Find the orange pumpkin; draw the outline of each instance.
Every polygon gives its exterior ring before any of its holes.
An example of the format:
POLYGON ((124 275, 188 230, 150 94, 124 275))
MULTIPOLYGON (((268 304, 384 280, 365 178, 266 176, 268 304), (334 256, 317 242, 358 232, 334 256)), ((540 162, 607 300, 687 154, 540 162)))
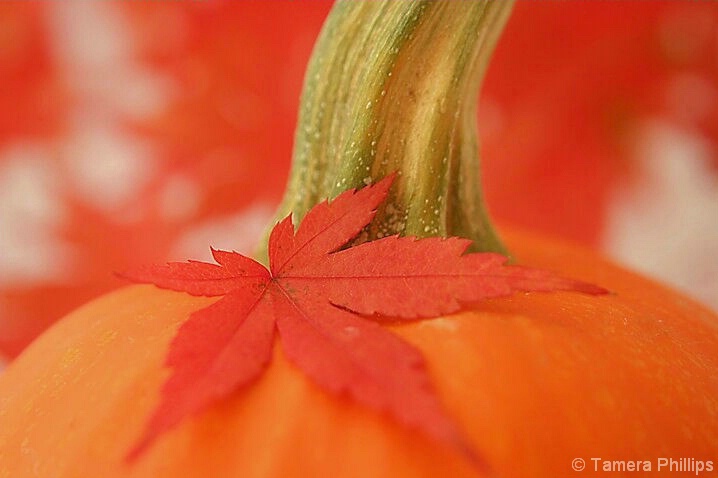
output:
MULTIPOLYGON (((716 460, 718 437, 718 316, 688 299, 615 266, 581 249, 514 232, 507 237, 521 263, 557 270, 563 274, 608 286, 615 294, 598 298, 571 293, 527 294, 484 302, 476 311, 395 327, 395 332, 425 352, 430 373, 446 406, 500 477, 570 477, 572 459, 582 457, 591 471, 594 457, 613 460, 651 460, 655 472, 658 457, 716 460)), ((228 477, 316 477, 477 476, 475 469, 460 455, 402 427, 376 413, 322 392, 284 359, 279 345, 267 373, 254 385, 163 436, 136 465, 127 465, 123 459, 159 398, 160 385, 168 372, 162 365, 168 344, 178 325, 193 311, 217 299, 199 298, 146 286, 131 286, 98 299, 65 318, 34 343, 0 377, 0 477, 228 477)))
MULTIPOLYGON (((394 327, 395 332, 424 352, 431 377, 446 408, 499 477, 570 477, 574 458, 585 459, 588 477, 599 459, 647 461, 656 472, 660 458, 699 460, 706 468, 718 447, 718 316, 688 299, 613 265, 584 250, 517 232, 508 232, 508 244, 519 263, 548 269, 611 289, 614 295, 595 297, 571 293, 527 294, 484 302, 475 311, 394 327)), ((375 412, 319 390, 284 359, 279 342, 271 365, 258 382, 163 435, 136 464, 123 461, 158 401, 161 385, 170 372, 163 367, 165 352, 179 325, 194 311, 216 300, 134 285, 98 299, 65 318, 34 342, 0 377, 0 478, 51 477, 387 477, 476 477, 479 472, 456 450, 441 446, 375 412)), ((402 169, 393 198, 399 205, 409 196, 422 207, 407 210, 404 232, 466 233, 482 247, 501 249, 485 218, 465 222, 483 209, 472 175, 473 113, 461 107, 483 69, 481 54, 506 16, 505 2, 346 2, 342 2, 319 50, 328 51, 344 42, 332 42, 331 34, 344 28, 372 41, 356 42, 360 50, 366 45, 401 45, 397 50, 338 54, 333 61, 316 62, 310 71, 297 141, 295 171, 284 206, 300 213, 319 196, 330 193, 338 176, 350 183, 381 175, 381 167, 402 169), (392 32, 381 43, 355 16, 381 28, 385 9, 403 30, 392 32), (354 71, 344 61, 371 61, 376 81, 356 86, 354 71), (462 34, 473 37, 479 52, 462 44, 462 34), (360 162, 342 162, 339 145, 360 162), (321 171, 302 164, 302 159, 324 163, 321 171), (325 87, 336 101, 322 101, 325 87), (443 224, 425 222, 435 217, 448 218, 443 224), (375 93, 370 102, 356 91, 375 93), (375 162, 361 163, 367 150, 375 162), (448 88, 445 92, 429 91, 439 85, 448 88), (418 148, 428 137, 430 148, 418 148), (332 63, 341 67, 320 71, 332 63)))

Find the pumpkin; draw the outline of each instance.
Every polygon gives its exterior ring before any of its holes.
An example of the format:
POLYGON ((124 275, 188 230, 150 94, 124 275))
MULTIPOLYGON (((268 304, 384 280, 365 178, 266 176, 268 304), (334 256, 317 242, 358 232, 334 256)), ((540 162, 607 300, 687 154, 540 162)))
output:
MULTIPOLYGON (((714 459, 718 437, 718 353, 718 317, 701 306, 665 288, 619 268, 582 249, 513 231, 508 242, 521 262, 610 286, 614 294, 598 298, 568 293, 530 294, 488 301, 478 310, 430 321, 394 327, 394 331, 423 351, 442 400, 499 477, 569 476, 573 458, 582 458, 592 467, 591 457, 619 460, 651 460, 655 471, 658 457, 714 459)), ((478 476, 463 456, 408 431, 381 415, 321 391, 284 359, 278 345, 269 369, 258 383, 167 434, 138 462, 129 466, 123 460, 158 400, 161 383, 168 376, 162 359, 179 324, 193 311, 215 300, 160 290, 152 286, 131 286, 96 300, 66 317, 30 346, 0 378, 0 476, 107 477, 315 477, 478 476)))
MULTIPOLYGON (((544 295, 526 294, 483 302, 476 310, 429 321, 392 326, 393 331, 423 351, 440 399, 496 475, 508 477, 553 477, 570 475, 583 459, 589 475, 606 460, 642 461, 657 470, 661 459, 688 459, 712 468, 718 436, 718 317, 702 306, 662 286, 624 270, 583 249, 510 229, 503 230, 507 248, 486 217, 471 156, 475 153, 473 114, 463 105, 474 92, 493 42, 508 13, 508 2, 347 2, 338 3, 324 30, 308 75, 289 188, 281 209, 302 214, 318 198, 395 168, 401 170, 389 209, 380 210, 367 234, 374 237, 393 232, 421 235, 455 234, 472 238, 479 250, 510 250, 516 261, 608 287, 612 295, 597 297, 558 292, 544 295), (377 75, 357 85, 353 68, 330 68, 340 62, 377 75), (436 114, 441 108, 427 108, 426 97, 452 112, 448 115, 436 114), (355 42, 336 42, 336 33, 347 33, 355 42), (369 54, 375 43, 389 54, 369 54), (396 222, 396 207, 403 207, 404 220, 396 222)), ((386 477, 481 476, 465 455, 400 426, 380 414, 319 390, 284 359, 280 343, 276 345, 271 366, 258 382, 164 434, 135 464, 124 460, 159 398, 160 387, 170 372, 162 365, 170 340, 189 314, 217 300, 133 285, 100 298, 61 320, 23 352, 0 377, 0 477, 50 476, 155 477, 386 477)))

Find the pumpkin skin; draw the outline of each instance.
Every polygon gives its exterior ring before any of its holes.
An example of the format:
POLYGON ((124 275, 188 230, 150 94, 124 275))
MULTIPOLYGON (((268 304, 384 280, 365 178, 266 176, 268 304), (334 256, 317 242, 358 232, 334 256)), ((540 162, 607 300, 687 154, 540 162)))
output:
MULTIPOLYGON (((546 268, 607 287, 615 293, 597 298, 574 293, 524 294, 484 302, 475 310, 447 317, 393 327, 394 331, 423 351, 434 383, 447 408, 500 477, 552 477, 572 475, 571 459, 582 456, 588 464, 582 476, 594 476, 592 457, 614 460, 651 460, 655 471, 657 457, 715 460, 718 443, 718 317, 704 307, 664 287, 622 269, 581 248, 513 231, 504 234, 519 263, 546 268)), ((267 372, 256 384, 165 434, 135 465, 126 465, 122 459, 140 433, 168 373, 162 366, 170 339, 191 312, 216 300, 161 290, 151 286, 131 286, 94 301, 66 317, 37 340, 0 377, 0 477, 230 477, 477 477, 477 472, 460 454, 393 423, 382 415, 321 391, 283 358, 279 342, 267 372)))

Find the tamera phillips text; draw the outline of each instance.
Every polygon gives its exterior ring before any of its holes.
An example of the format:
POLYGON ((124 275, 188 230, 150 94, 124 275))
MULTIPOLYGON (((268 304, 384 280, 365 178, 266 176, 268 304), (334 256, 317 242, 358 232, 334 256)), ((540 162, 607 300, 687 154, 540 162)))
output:
POLYGON ((648 472, 652 471, 692 473, 699 475, 704 472, 713 472, 715 463, 711 460, 700 460, 693 458, 659 458, 652 460, 610 460, 597 457, 591 458, 594 471, 611 472, 648 472))

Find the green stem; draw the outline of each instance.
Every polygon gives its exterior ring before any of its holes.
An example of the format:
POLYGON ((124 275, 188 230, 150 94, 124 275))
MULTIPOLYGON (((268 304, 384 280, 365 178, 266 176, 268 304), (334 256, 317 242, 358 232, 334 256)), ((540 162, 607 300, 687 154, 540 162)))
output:
POLYGON ((294 212, 296 223, 312 206, 349 188, 361 187, 398 170, 398 176, 389 198, 367 230, 369 240, 395 234, 417 236, 460 236, 474 240, 473 250, 506 252, 491 224, 482 198, 477 140, 476 110, 478 90, 497 38, 509 14, 512 2, 504 0, 341 0, 336 3, 325 24, 309 64, 301 103, 291 175, 278 216, 294 212))

